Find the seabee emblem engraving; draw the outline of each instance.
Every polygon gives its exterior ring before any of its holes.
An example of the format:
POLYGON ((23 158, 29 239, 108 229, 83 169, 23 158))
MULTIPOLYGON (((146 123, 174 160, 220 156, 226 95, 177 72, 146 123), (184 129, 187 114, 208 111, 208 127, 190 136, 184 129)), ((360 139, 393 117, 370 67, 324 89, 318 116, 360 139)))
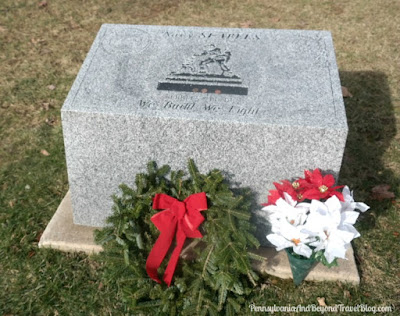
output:
POLYGON ((228 50, 224 51, 212 44, 205 48, 202 52, 193 54, 192 56, 183 62, 179 71, 170 73, 165 80, 159 81, 157 88, 159 90, 195 92, 222 94, 227 94, 248 95, 248 87, 243 85, 242 80, 238 75, 233 74, 229 65, 232 53, 228 50))

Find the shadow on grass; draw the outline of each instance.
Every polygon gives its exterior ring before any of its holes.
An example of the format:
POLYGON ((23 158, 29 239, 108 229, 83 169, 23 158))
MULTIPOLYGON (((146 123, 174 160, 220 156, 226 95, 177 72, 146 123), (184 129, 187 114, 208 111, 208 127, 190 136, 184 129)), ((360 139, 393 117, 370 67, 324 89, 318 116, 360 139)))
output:
MULTIPOLYGON (((365 201, 371 206, 371 210, 361 215, 358 226, 361 232, 376 228, 376 220, 378 216, 385 214, 392 205, 392 200, 377 201, 372 199, 371 194, 372 187, 382 184, 389 184, 393 192, 398 196, 398 187, 400 182, 397 174, 392 171, 385 165, 383 157, 396 134, 396 121, 386 74, 379 72, 366 71, 356 72, 345 72, 340 72, 342 85, 347 87, 354 97, 345 99, 346 109, 349 131, 341 172, 340 184, 346 184, 355 191, 355 201, 365 201)), ((355 248, 356 259, 358 252, 355 248)))

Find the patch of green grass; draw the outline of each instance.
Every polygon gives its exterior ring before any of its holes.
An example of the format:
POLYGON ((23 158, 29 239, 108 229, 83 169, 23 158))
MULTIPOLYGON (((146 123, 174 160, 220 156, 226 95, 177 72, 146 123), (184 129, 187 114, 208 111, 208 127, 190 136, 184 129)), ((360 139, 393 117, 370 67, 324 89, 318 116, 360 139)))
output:
POLYGON ((1 170, 0 215, 0 275, 0 312, 5 314, 26 315, 76 315, 82 313, 90 315, 110 314, 118 303, 113 300, 113 291, 108 287, 100 285, 101 281, 98 271, 102 267, 97 263, 83 254, 66 254, 50 250, 38 249, 37 244, 42 232, 67 189, 67 184, 61 129, 43 126, 33 132, 30 148, 19 161, 9 163, 7 168, 1 170), (40 148, 45 148, 51 155, 46 157, 40 153, 40 148))
POLYGON ((400 135, 398 131, 400 112, 400 86, 398 34, 400 4, 397 0, 377 1, 323 1, 313 0, 291 1, 287 0, 277 1, 248 0, 244 1, 180 1, 166 0, 154 1, 78 0, 68 1, 48 0, 48 7, 38 8, 39 1, 4 0, 0 4, 0 127, 0 315, 123 315, 127 313, 114 285, 101 283, 102 264, 98 259, 81 254, 68 254, 37 248, 38 239, 68 189, 60 116, 61 106, 99 28, 102 23, 116 23, 239 27, 243 24, 258 28, 325 29, 332 31, 342 83, 354 96, 345 100, 349 126, 349 134, 340 180, 355 189, 356 199, 365 201, 371 205, 371 210, 361 216, 357 227, 363 236, 353 242, 361 279, 360 287, 332 282, 306 282, 297 288, 289 281, 267 276, 256 303, 260 305, 318 304, 317 297, 325 297, 327 305, 346 304, 390 305, 400 310, 400 277, 399 273, 400 233, 400 135), (381 184, 389 184, 396 197, 392 200, 375 201, 371 199, 371 188, 381 184), (45 156, 39 152, 46 149, 51 155, 45 156), (55 85, 55 90, 47 89, 49 85, 55 85))

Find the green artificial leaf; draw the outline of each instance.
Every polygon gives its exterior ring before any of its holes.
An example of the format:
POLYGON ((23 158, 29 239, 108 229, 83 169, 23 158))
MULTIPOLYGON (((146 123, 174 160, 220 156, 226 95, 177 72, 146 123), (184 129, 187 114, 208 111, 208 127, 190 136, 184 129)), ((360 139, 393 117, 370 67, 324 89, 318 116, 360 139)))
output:
POLYGON ((192 159, 189 159, 188 163, 188 167, 189 173, 191 177, 193 185, 193 187, 195 191, 195 193, 201 192, 200 187, 200 177, 199 172, 197 168, 192 159))
POLYGON ((241 282, 239 281, 235 283, 234 283, 233 287, 233 291, 237 294, 239 295, 243 295, 244 293, 243 286, 241 282))
POLYGON ((145 180, 143 174, 137 174, 135 179, 136 189, 137 187, 137 192, 138 194, 142 194, 145 186, 145 180))
POLYGON ((249 242, 250 242, 253 247, 258 248, 259 248, 260 244, 260 243, 257 238, 253 235, 247 232, 245 232, 246 237, 249 242))
POLYGON ((115 237, 115 238, 118 244, 120 244, 122 246, 126 246, 126 242, 121 238, 118 236, 115 237))
POLYGON ((137 246, 140 249, 144 249, 143 242, 141 234, 135 234, 137 246))
POLYGON ((219 288, 218 295, 218 311, 221 311, 226 300, 227 296, 227 287, 224 285, 223 285, 219 288))
POLYGON ((163 177, 165 176, 170 172, 171 168, 167 165, 163 165, 159 170, 158 168, 157 175, 159 177, 163 177))
POLYGON ((149 301, 142 301, 136 305, 142 309, 146 308, 152 308, 161 306, 161 300, 153 300, 149 301))
POLYGON ((127 265, 128 267, 129 263, 129 250, 130 249, 126 248, 123 253, 124 253, 124 257, 125 265, 127 265))
POLYGON ((264 261, 266 260, 265 257, 261 256, 250 251, 248 252, 248 256, 252 259, 259 261, 264 261))
POLYGON ((147 169, 148 173, 150 176, 156 173, 157 173, 157 163, 156 165, 155 161, 149 161, 147 165, 147 169))

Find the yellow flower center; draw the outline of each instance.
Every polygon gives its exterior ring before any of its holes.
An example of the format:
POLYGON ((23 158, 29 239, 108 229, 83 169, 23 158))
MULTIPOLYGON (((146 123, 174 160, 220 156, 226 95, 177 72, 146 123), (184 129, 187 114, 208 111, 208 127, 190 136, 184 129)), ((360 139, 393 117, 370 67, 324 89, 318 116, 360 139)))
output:
POLYGON ((302 194, 297 194, 297 198, 298 200, 302 200, 303 198, 302 194))
POLYGON ((328 187, 324 185, 322 185, 319 187, 319 190, 321 193, 325 193, 328 189, 328 187))
POLYGON ((294 189, 298 189, 300 187, 300 183, 298 181, 294 181, 292 184, 292 186, 294 189))
POLYGON ((290 240, 297 246, 301 241, 299 240, 301 239, 296 239, 294 238, 290 240))

